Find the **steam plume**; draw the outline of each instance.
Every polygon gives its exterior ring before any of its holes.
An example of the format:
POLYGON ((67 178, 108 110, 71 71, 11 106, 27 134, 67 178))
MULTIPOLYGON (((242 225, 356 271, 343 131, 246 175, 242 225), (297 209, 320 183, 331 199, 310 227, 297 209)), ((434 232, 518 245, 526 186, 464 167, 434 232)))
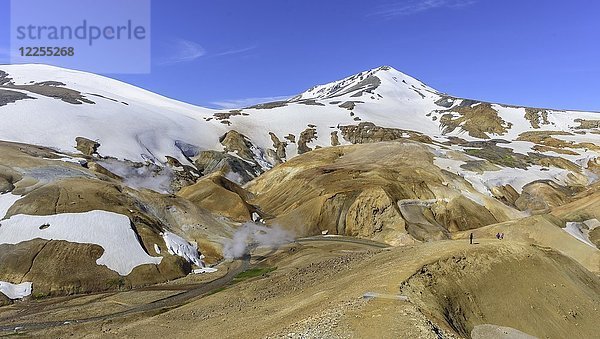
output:
POLYGON ((242 257, 247 254, 253 249, 262 246, 266 246, 274 248, 290 242, 294 241, 294 235, 290 232, 281 228, 280 226, 268 227, 252 223, 245 223, 233 236, 231 240, 227 241, 224 246, 224 257, 227 259, 233 259, 242 257))

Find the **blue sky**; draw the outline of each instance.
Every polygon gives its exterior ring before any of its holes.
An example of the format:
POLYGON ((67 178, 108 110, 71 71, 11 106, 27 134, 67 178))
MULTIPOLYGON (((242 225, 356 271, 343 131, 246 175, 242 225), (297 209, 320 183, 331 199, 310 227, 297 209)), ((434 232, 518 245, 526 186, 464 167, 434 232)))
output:
MULTIPOLYGON (((600 2, 589 0, 556 1, 516 0, 325 0, 282 1, 278 0, 230 0, 208 1, 186 0, 170 1, 152 0, 152 73, 145 75, 114 75, 110 76, 183 101, 206 106, 236 105, 296 94, 314 85, 328 82, 382 65, 388 65, 417 78, 439 90, 453 95, 497 102, 534 106, 600 111, 600 2)), ((8 33, 8 0, 0 0, 0 63, 7 63, 8 33)))

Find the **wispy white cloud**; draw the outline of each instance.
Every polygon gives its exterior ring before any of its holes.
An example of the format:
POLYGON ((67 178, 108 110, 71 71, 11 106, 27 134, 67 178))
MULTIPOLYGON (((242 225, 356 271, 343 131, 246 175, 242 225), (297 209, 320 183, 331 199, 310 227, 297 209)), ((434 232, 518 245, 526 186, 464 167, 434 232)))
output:
POLYGON ((371 15, 389 18, 397 16, 405 16, 442 8, 459 8, 469 6, 474 4, 479 0, 403 0, 397 2, 379 6, 371 15))
POLYGON ((205 50, 200 44, 189 40, 181 39, 177 39, 170 42, 167 50, 171 51, 173 53, 163 60, 159 61, 160 64, 165 65, 169 65, 186 62, 190 62, 195 60, 207 54, 205 50))
POLYGON ((286 100, 291 98, 293 96, 274 96, 272 97, 266 97, 250 98, 236 99, 226 100, 211 102, 212 105, 219 109, 235 109, 244 108, 258 104, 263 103, 286 100))
POLYGON ((240 54, 242 54, 253 50, 257 48, 257 46, 252 46, 248 47, 228 50, 214 54, 210 55, 216 57, 233 55, 240 54))
POLYGON ((176 39, 165 43, 162 49, 171 52, 171 54, 163 59, 159 59, 157 63, 161 65, 170 65, 194 61, 200 58, 211 58, 229 56, 241 54, 251 51, 257 48, 257 46, 252 46, 241 48, 225 50, 225 51, 214 53, 209 53, 204 47, 197 43, 189 40, 181 39, 176 39))

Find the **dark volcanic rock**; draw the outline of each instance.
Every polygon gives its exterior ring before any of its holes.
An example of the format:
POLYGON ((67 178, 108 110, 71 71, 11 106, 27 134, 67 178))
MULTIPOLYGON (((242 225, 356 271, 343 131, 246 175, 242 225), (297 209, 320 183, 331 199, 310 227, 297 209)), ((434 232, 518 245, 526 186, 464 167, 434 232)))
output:
POLYGON ((351 101, 347 101, 339 105, 340 108, 344 108, 349 110, 353 110, 355 107, 356 106, 355 102, 351 101))
POLYGON ((14 85, 10 84, 5 86, 6 88, 24 90, 33 93, 61 100, 68 103, 77 105, 85 103, 88 104, 94 104, 96 103, 86 98, 81 92, 57 85, 57 83, 51 82, 47 82, 45 83, 41 83, 29 85, 14 85))
POLYGON ((0 86, 3 86, 10 83, 12 80, 6 72, 0 70, 0 86))
POLYGON ((9 104, 14 103, 20 100, 29 99, 36 99, 23 93, 19 92, 2 89, 0 89, 0 107, 9 104))

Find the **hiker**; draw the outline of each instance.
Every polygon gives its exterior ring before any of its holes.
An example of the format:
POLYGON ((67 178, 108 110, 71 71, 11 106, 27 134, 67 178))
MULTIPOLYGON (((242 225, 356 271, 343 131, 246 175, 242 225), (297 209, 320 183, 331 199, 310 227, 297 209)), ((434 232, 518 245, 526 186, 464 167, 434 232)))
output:
POLYGON ((470 238, 470 244, 473 244, 473 237, 474 237, 473 233, 470 233, 469 240, 470 238))
POLYGON ((501 236, 500 234, 501 233, 497 233, 496 236, 496 237, 499 241, 501 236))
POLYGON ((504 238, 504 233, 500 233, 500 238, 499 239, 503 240, 504 238))

